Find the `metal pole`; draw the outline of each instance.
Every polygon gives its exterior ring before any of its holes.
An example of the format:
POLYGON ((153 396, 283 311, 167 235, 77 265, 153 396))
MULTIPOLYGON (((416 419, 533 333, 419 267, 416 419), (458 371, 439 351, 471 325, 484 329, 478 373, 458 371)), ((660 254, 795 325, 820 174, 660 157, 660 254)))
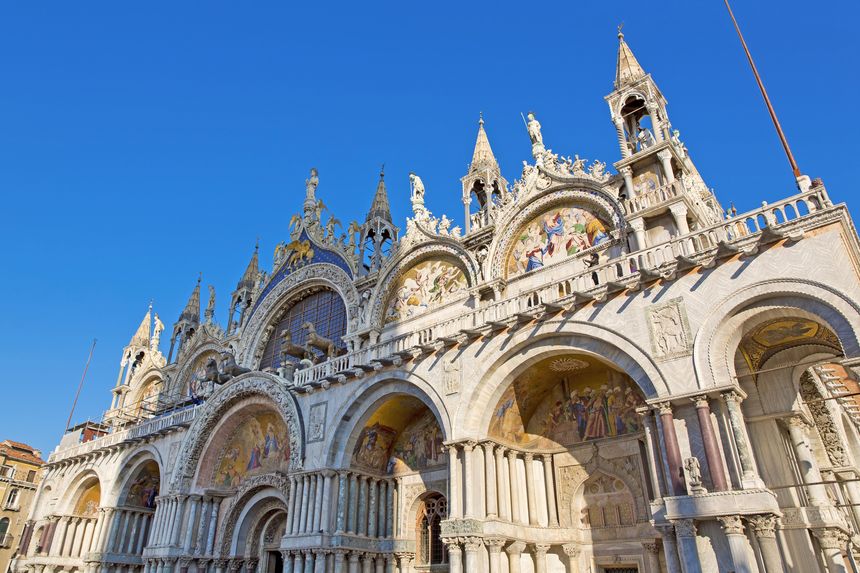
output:
POLYGON ((66 431, 70 426, 71 422, 78 399, 87 373, 97 340, 98 339, 94 339, 86 362, 85 366, 73 403, 67 422, 66 427, 66 431))
POLYGON ((724 0, 725 4, 733 23, 742 45, 754 75, 759 88, 764 99, 769 113, 786 154, 793 172, 795 179, 802 175, 792 153, 765 88, 744 38, 730 6, 728 0, 724 0))

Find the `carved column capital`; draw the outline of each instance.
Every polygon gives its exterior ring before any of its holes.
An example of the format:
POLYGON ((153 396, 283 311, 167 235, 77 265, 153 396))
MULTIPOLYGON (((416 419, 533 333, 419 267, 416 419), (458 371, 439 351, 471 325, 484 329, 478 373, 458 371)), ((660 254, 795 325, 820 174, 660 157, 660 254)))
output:
POLYGON ((659 402, 652 405, 657 410, 660 415, 672 415, 673 411, 671 402, 667 401, 659 402))
POLYGON ((525 542, 519 541, 514 541, 505 549, 506 553, 511 556, 518 556, 525 550, 526 546, 525 542))
POLYGON ((499 553, 507 541, 507 539, 502 537, 489 537, 484 539, 485 542, 489 549, 490 553, 499 553))
POLYGON ((849 538, 847 534, 840 529, 832 528, 826 528, 822 529, 814 529, 813 533, 819 541, 819 545, 824 549, 837 550, 845 549, 849 538))
POLYGON ((709 408, 709 397, 706 395, 698 395, 691 398, 691 400, 695 405, 696 408, 709 408))
POLYGON ((553 547, 549 544, 545 544, 537 543, 532 545, 532 552, 537 556, 545 556, 547 552, 553 547))
POLYGON ((660 544, 656 540, 653 542, 642 542, 643 549, 646 553, 655 555, 659 553, 660 548, 660 544))
POLYGON ((469 441, 463 442, 462 445, 464 452, 469 453, 473 450, 476 445, 477 445, 475 441, 469 441))
POLYGON ((727 516, 721 516, 716 518, 721 524, 724 531, 727 535, 744 535, 744 526, 741 517, 738 515, 731 515, 727 516))
POLYGON ((739 405, 743 400, 743 396, 735 390, 731 390, 720 393, 722 397, 726 402, 730 402, 739 405))
POLYGON ((562 544, 562 548, 565 554, 569 557, 578 557, 581 552, 581 548, 579 544, 574 543, 562 544))
POLYGON ((675 528, 676 535, 680 537, 696 537, 697 529, 693 519, 670 520, 675 528))
POLYGON ((775 538, 775 531, 778 520, 777 516, 772 514, 762 514, 760 515, 747 516, 747 520, 751 525, 756 536, 761 537, 775 538))
POLYGON ((526 463, 530 463, 532 462, 534 458, 534 454, 531 452, 525 452, 523 458, 526 463))
POLYGON ((671 152, 669 150, 665 149, 663 150, 662 150, 657 153, 657 157, 662 161, 667 161, 671 160, 672 156, 671 152))
POLYGON ((483 539, 476 537, 467 537, 464 541, 465 552, 474 552, 478 551, 483 544, 483 539))

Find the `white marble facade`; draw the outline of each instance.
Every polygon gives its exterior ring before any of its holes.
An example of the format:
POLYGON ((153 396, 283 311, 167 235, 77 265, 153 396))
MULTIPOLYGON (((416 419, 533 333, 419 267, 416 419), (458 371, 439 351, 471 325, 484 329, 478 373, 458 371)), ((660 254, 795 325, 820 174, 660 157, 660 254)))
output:
POLYGON ((202 318, 199 283, 172 331, 168 356, 158 351, 162 322, 148 313, 124 352, 105 423, 70 430, 51 455, 14 567, 19 573, 113 573, 538 572, 837 572, 853 568, 860 524, 860 401, 860 340, 860 246, 845 205, 833 205, 822 183, 801 177, 796 194, 746 214, 724 213, 668 119, 664 97, 621 37, 615 89, 607 98, 622 157, 613 166, 553 154, 534 113, 528 116, 533 156, 512 185, 503 178, 481 121, 470 171, 462 178, 465 219, 460 226, 427 210, 421 177, 411 177, 413 213, 401 234, 392 221, 382 175, 365 223, 352 223, 342 235, 320 200, 325 188, 314 169, 306 182, 304 205, 265 273, 256 250, 231 299, 225 329, 214 321, 214 290, 202 318))

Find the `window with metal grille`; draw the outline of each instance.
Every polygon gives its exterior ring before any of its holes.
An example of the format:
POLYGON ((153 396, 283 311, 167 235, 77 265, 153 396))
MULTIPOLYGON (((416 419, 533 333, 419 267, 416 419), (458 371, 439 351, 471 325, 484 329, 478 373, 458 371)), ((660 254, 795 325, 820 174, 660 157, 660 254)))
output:
MULTIPOLYGON (((304 346, 307 340, 308 330, 301 327, 308 322, 312 323, 317 334, 332 341, 339 352, 346 348, 342 338, 346 333, 346 308, 340 296, 335 292, 328 290, 321 290, 291 304, 277 321, 264 351, 259 368, 261 370, 271 367, 276 369, 281 366, 281 333, 285 330, 291 334, 292 345, 304 346)), ((317 349, 312 349, 318 360, 324 360, 324 353, 317 349)), ((289 360, 296 363, 301 359, 288 355, 289 360)))
POLYGON ((447 515, 447 501, 439 493, 426 497, 418 513, 416 526, 417 532, 417 544, 418 550, 417 561, 419 565, 448 564, 448 555, 445 547, 441 540, 441 522, 447 515))

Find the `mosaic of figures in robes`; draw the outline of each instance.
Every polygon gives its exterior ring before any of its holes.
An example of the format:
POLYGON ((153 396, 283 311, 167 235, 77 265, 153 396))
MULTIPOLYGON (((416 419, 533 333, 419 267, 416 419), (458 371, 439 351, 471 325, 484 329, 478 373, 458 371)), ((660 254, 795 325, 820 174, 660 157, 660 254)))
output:
POLYGON ((576 207, 558 207, 546 212, 530 221, 522 230, 516 240, 508 260, 508 275, 512 276, 535 270, 561 261, 580 252, 608 241, 610 237, 604 224, 590 212, 576 207))
POLYGON ((385 316, 386 322, 392 322, 404 319, 424 313, 429 309, 449 302, 461 294, 467 289, 468 284, 463 271, 457 266, 444 260, 427 260, 411 268, 400 278, 398 285, 388 305, 385 316))
POLYGON ((228 487, 237 487, 245 478, 286 468, 289 460, 289 444, 286 426, 278 415, 272 412, 263 412, 251 416, 237 427, 223 452, 214 475, 213 482, 215 486, 228 487))
POLYGON ((635 409, 645 404, 638 389, 626 375, 606 368, 598 375, 589 375, 590 380, 578 381, 576 375, 558 373, 548 380, 548 385, 514 383, 503 395, 491 421, 490 433, 510 442, 538 447, 548 447, 554 444, 570 445, 591 440, 615 437, 641 431, 641 420, 635 409))
POLYGON ((125 505, 133 507, 139 507, 155 509, 155 499, 159 493, 160 480, 157 465, 151 463, 143 467, 131 484, 127 493, 125 505))
POLYGON ((412 471, 418 471, 443 464, 447 461, 443 456, 442 444, 443 440, 442 434, 434 414, 426 410, 418 419, 408 425, 399 435, 395 442, 388 462, 387 473, 394 474, 412 471))
POLYGON ((386 468, 391 448, 397 436, 397 430, 378 423, 364 427, 360 433, 353 452, 352 465, 367 470, 382 473, 386 468))
POLYGON ((97 515, 101 497, 100 486, 98 482, 93 483, 82 493, 75 506, 74 515, 86 517, 92 517, 97 515))

